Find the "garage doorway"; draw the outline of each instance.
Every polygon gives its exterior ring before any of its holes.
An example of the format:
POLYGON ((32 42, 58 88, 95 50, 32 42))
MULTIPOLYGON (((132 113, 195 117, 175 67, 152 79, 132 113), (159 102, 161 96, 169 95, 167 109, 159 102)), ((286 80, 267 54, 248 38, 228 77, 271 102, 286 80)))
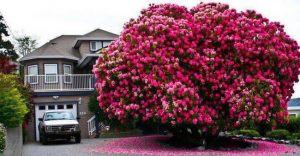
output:
POLYGON ((39 128, 38 130, 39 121, 38 119, 43 117, 45 111, 60 110, 66 110, 71 111, 75 118, 77 118, 77 103, 75 102, 73 103, 60 103, 42 104, 36 104, 35 107, 35 127, 36 141, 40 141, 39 134, 39 128))

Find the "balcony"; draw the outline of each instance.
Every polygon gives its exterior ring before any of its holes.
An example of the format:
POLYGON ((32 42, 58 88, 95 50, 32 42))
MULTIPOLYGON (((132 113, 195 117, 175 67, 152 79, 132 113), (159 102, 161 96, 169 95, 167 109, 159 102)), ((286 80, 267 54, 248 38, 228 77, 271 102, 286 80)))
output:
POLYGON ((24 80, 26 84, 30 85, 33 91, 36 92, 66 91, 92 91, 94 90, 95 78, 93 74, 78 74, 58 75, 52 75, 48 74, 50 75, 25 75, 25 76, 24 80))

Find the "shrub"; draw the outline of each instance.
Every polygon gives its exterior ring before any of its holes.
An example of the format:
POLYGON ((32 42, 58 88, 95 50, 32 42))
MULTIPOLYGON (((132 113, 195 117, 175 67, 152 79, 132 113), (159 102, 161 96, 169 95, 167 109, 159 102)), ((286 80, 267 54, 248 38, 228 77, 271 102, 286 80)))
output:
POLYGON ((260 135, 256 130, 248 129, 243 129, 242 130, 238 130, 238 131, 233 133, 237 134, 242 135, 250 137, 260 137, 260 135))
POLYGON ((20 85, 21 84, 14 83, 16 77, 13 75, 8 75, 0 74, 0 122, 4 124, 7 127, 16 127, 20 126, 23 122, 24 117, 28 111, 28 109, 26 105, 25 99, 20 92, 18 85, 20 85))
POLYGON ((273 139, 279 139, 277 140, 283 139, 287 139, 290 134, 289 131, 288 131, 284 129, 277 129, 279 130, 275 130, 268 132, 267 132, 266 136, 273 139))
POLYGON ((283 129, 287 129, 289 132, 294 133, 300 131, 300 116, 289 116, 289 121, 285 123, 279 125, 278 128, 283 129))
POLYGON ((247 127, 249 123, 265 123, 274 125, 285 121, 287 113, 286 105, 293 92, 293 85, 298 79, 300 63, 300 56, 297 42, 286 34, 282 25, 276 22, 271 22, 266 18, 254 11, 239 12, 225 4, 215 3, 202 3, 189 10, 185 7, 172 4, 166 4, 150 5, 149 8, 143 10, 138 18, 130 20, 125 26, 118 39, 112 42, 106 49, 102 50, 102 56, 98 58, 93 70, 97 79, 96 87, 99 93, 98 101, 100 106, 109 117, 115 117, 122 122, 133 119, 144 122, 149 120, 174 126, 186 125, 191 128, 196 127, 195 135, 200 136, 197 132, 208 133, 215 135, 222 131, 235 128, 247 127))
POLYGON ((300 133, 298 132, 296 133, 291 134, 288 138, 290 140, 299 140, 300 138, 300 133))
POLYGON ((1 122, 0 124, 0 153, 3 153, 4 149, 5 151, 6 143, 6 137, 5 134, 6 136, 6 132, 5 128, 1 122))

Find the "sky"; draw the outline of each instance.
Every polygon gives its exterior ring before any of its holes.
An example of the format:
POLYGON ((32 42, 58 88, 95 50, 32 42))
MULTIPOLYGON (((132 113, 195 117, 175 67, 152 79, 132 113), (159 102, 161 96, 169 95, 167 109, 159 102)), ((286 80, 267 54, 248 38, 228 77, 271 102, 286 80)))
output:
MULTIPOLYGON (((145 8, 152 3, 173 3, 185 6, 191 8, 201 2, 200 0, 79 0, 0 0, 0 10, 11 30, 15 36, 23 35, 25 34, 37 39, 39 46, 60 35, 82 35, 98 28, 118 34, 122 31, 124 22, 128 22, 130 18, 135 18, 139 16, 141 9, 145 8)), ((210 1, 225 3, 229 4, 231 8, 235 8, 239 11, 243 11, 248 9, 255 10, 272 21, 278 21, 285 26, 285 31, 300 44, 300 0, 201 0, 204 2, 212 2, 210 1)), ((295 92, 292 98, 300 97, 300 83, 297 83, 294 87, 295 92)))

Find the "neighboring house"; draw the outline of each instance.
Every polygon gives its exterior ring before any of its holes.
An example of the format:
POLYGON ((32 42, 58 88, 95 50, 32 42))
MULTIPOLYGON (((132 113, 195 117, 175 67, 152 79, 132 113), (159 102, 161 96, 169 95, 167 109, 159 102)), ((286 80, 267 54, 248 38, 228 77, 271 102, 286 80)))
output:
POLYGON ((118 35, 99 29, 93 31, 84 35, 62 35, 51 40, 39 48, 20 59, 20 69, 24 75, 25 83, 30 85, 35 95, 33 100, 35 108, 34 107, 35 116, 34 120, 30 122, 27 134, 29 140, 35 140, 39 141, 38 122, 39 124, 38 118, 41 118, 43 114, 46 110, 68 110, 72 111, 75 117, 79 117, 82 119, 79 120, 82 133, 82 138, 86 138, 89 134, 88 123, 92 121, 93 114, 88 111, 88 105, 89 97, 94 90, 95 77, 92 73, 92 67, 98 57, 99 57, 101 49, 108 46, 112 40, 119 36, 118 35))
POLYGON ((300 98, 293 98, 295 99, 291 99, 288 103, 288 110, 289 116, 296 116, 300 115, 300 98))

